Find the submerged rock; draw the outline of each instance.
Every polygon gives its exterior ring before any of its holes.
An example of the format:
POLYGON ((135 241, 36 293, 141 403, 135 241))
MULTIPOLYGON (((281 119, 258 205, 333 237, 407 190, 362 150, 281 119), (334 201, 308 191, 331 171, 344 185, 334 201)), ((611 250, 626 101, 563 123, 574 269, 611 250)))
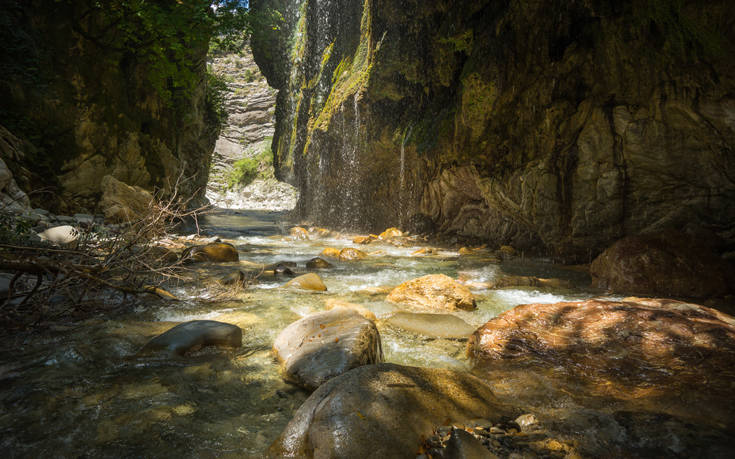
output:
POLYGON ((196 320, 180 324, 172 328, 148 342, 140 351, 138 355, 147 355, 161 353, 180 356, 206 346, 229 347, 240 347, 242 343, 242 332, 240 328, 234 325, 211 320, 196 320))
POLYGON ((344 309, 351 310, 358 313, 364 317, 369 320, 376 321, 377 319, 374 313, 368 309, 361 305, 333 298, 330 298, 325 301, 325 310, 340 309, 344 309))
POLYGON ((363 259, 368 256, 366 253, 357 249, 351 248, 343 248, 339 253, 339 261, 355 261, 363 259))
POLYGON ((440 338, 468 338, 475 330, 475 328, 460 318, 450 314, 398 312, 384 320, 385 322, 393 326, 412 332, 424 335, 440 338))
POLYGON ((274 342, 273 349, 282 366, 282 371, 284 378, 310 390, 315 389, 328 380, 358 366, 379 363, 383 358, 380 336, 375 324, 354 311, 340 308, 328 311, 312 314, 293 323, 281 332, 274 342))
POLYGON ((406 304, 418 308, 436 310, 453 310, 457 309, 472 310, 476 308, 476 303, 472 294, 469 289, 443 274, 425 276, 404 282, 390 292, 387 298, 389 302, 406 304))
POLYGON ((298 288, 306 290, 321 291, 326 291, 327 288, 321 279, 317 274, 313 273, 309 273, 296 277, 292 279, 282 286, 292 288, 298 288))
POLYGON ((540 278, 532 276, 505 276, 490 282, 489 281, 487 288, 499 288, 514 287, 527 286, 547 288, 566 289, 572 288, 573 284, 567 280, 555 278, 540 278))
POLYGON ((387 363, 360 367, 330 380, 317 389, 297 411, 281 435, 270 448, 270 457, 333 457, 352 458, 365 457, 396 458, 415 457, 423 439, 430 436, 434 426, 477 418, 497 419, 511 412, 506 406, 498 402, 490 387, 474 376, 456 371, 410 367, 387 363))
POLYGON ((703 298, 724 295, 733 291, 735 275, 733 266, 713 253, 708 247, 683 233, 672 231, 667 231, 655 234, 632 236, 619 240, 594 260, 590 268, 594 286, 624 293, 648 295, 662 295, 678 297, 703 298))
POLYGON ((217 242, 213 242, 205 245, 191 247, 182 252, 182 260, 198 262, 230 262, 239 261, 239 255, 235 246, 229 243, 217 242))

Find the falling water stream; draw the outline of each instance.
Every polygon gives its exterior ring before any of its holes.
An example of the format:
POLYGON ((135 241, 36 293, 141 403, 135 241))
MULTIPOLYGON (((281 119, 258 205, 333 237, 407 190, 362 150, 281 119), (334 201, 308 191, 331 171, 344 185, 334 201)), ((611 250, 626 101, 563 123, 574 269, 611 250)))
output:
MULTIPOLYGON (((18 457, 81 456, 127 456, 260 457, 309 394, 282 381, 270 348, 275 337, 286 325, 309 313, 321 310, 328 299, 338 299, 360 304, 376 314, 387 361, 403 364, 466 370, 465 340, 433 338, 392 328, 382 321, 398 307, 385 301, 387 290, 406 280, 430 273, 443 273, 453 277, 480 282, 492 280, 504 272, 571 279, 581 285, 586 281, 577 274, 542 261, 499 264, 478 258, 463 257, 449 248, 431 256, 412 256, 420 244, 406 248, 380 243, 360 247, 370 254, 360 262, 335 262, 333 267, 320 273, 329 291, 317 293, 280 288, 283 281, 267 281, 249 287, 226 301, 218 300, 204 283, 171 288, 183 301, 166 303, 150 298, 123 315, 98 316, 82 322, 58 326, 41 334, 36 334, 0 351, 0 428, 2 449, 18 457), (197 319, 214 319, 236 324, 243 329, 243 347, 236 351, 203 350, 187 358, 167 359, 138 358, 134 354, 151 338, 179 322, 197 319)), ((336 234, 323 239, 295 240, 283 234, 285 214, 262 211, 220 211, 207 217, 202 226, 204 234, 219 237, 237 246, 241 262, 198 266, 203 276, 217 277, 252 264, 294 261, 303 272, 305 262, 327 247, 352 247, 352 235, 336 234)), ((584 290, 557 291, 524 288, 496 290, 474 290, 479 309, 453 313, 475 327, 519 303, 550 302, 587 298, 595 294, 584 290)))

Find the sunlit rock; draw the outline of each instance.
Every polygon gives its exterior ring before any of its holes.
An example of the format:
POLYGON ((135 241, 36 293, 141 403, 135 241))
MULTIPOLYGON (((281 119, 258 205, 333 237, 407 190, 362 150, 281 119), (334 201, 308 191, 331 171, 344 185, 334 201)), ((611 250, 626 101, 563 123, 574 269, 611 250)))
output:
POLYGON ((627 237, 618 241, 596 258, 590 267, 594 286, 615 292, 635 294, 701 298, 724 295, 733 291, 735 287, 735 271, 732 265, 715 255, 702 241, 698 241, 683 233, 672 231, 667 231, 654 234, 627 237))
POLYGON ((411 367, 385 363, 360 367, 330 380, 317 389, 297 411, 291 421, 270 448, 270 457, 339 457, 350 458, 365 457, 367 451, 371 457, 395 458, 415 457, 423 439, 429 437, 435 425, 461 422, 475 418, 499 419, 512 411, 496 399, 491 388, 474 376, 456 371, 411 367))
POLYGON ((404 304, 421 309, 438 310, 453 310, 457 309, 472 310, 476 308, 475 300, 469 289, 443 274, 436 274, 421 277, 404 282, 390 292, 386 299, 390 302, 404 304))
POLYGON ((281 332, 274 342, 273 349, 282 366, 282 373, 284 378, 310 390, 315 389, 328 380, 358 366, 379 363, 383 358, 380 336, 374 323, 354 311, 342 308, 312 314, 293 323, 281 332))
POLYGON ((322 291, 326 291, 327 287, 326 286, 318 275, 314 273, 307 273, 292 279, 285 284, 284 283, 284 287, 293 288, 297 288, 305 290, 322 291))
POLYGON ((369 236, 358 236, 354 238, 353 238, 352 242, 355 244, 365 245, 369 244, 377 239, 371 235, 367 235, 369 236))
POLYGON ((305 228, 296 226, 298 227, 294 227, 290 228, 289 233, 292 238, 298 240, 309 240, 309 234, 307 230, 305 228))
POLYGON ((195 320, 180 324, 172 328, 148 342, 140 351, 138 355, 146 355, 162 353, 180 356, 207 346, 214 346, 227 348, 240 347, 242 343, 242 332, 240 328, 234 325, 210 320, 195 320))
POLYGON ((476 327, 472 326, 460 318, 450 314, 431 313, 396 312, 386 319, 385 322, 393 326, 418 334, 439 338, 467 338, 474 332, 476 327))
POLYGON ((339 258, 340 254, 340 250, 335 248, 327 247, 320 253, 321 256, 329 258, 339 258))
POLYGON ((317 227, 309 227, 308 231, 310 236, 318 238, 322 238, 330 236, 332 234, 331 231, 325 228, 317 227))
POLYGON ((339 253, 339 261, 356 261, 364 259, 367 255, 366 253, 357 249, 353 248, 343 248, 339 253))
POLYGON ((79 238, 80 234, 79 230, 72 226, 68 225, 59 226, 50 228, 38 234, 39 237, 44 241, 50 242, 57 245, 67 245, 73 243, 79 238))
POLYGON ((332 265, 325 260, 319 257, 315 257, 315 258, 310 259, 306 264, 307 269, 326 269, 331 267, 332 265))
POLYGON ((187 249, 183 252, 181 257, 183 261, 204 262, 235 262, 239 260, 239 255, 235 246, 229 243, 219 242, 213 242, 208 244, 199 246, 194 246, 187 249))
POLYGON ((382 232, 378 237, 381 240, 389 240, 394 238, 403 236, 404 234, 400 229, 393 227, 391 227, 382 232))

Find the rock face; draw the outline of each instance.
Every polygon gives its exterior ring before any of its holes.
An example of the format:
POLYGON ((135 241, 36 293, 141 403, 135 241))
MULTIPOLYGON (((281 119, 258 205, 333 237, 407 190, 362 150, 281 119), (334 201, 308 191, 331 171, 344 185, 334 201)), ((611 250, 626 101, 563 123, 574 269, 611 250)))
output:
POLYGON ((415 457, 423 439, 430 435, 434 426, 446 423, 458 423, 475 418, 497 419, 511 412, 497 401, 491 389, 474 376, 455 371, 409 367, 386 363, 361 367, 329 381, 316 390, 298 410, 279 438, 271 446, 270 457, 297 457, 304 458, 331 457, 350 458, 365 457, 398 458, 415 457))
POLYGON ((721 296, 732 292, 734 287, 735 271, 731 265, 716 255, 701 241, 697 241, 683 233, 669 231, 650 235, 629 236, 618 241, 596 258, 589 268, 594 286, 620 293, 700 298, 721 296))
POLYGON ((209 320, 196 320, 180 324, 153 339, 143 347, 139 354, 144 355, 163 353, 182 356, 188 352, 207 346, 230 347, 240 347, 242 343, 242 330, 235 325, 209 320))
POLYGON ((441 274, 420 277, 403 283, 391 291, 386 300, 390 302, 405 304, 421 309, 436 310, 454 310, 458 309, 471 310, 476 309, 476 301, 468 288, 458 283, 448 276, 441 274))
POLYGON ((101 186, 103 194, 100 203, 107 221, 119 223, 124 222, 134 221, 143 217, 150 208, 153 197, 149 192, 139 187, 130 186, 120 181, 109 175, 102 179, 101 186))
POLYGON ((725 370, 735 364, 735 318, 703 306, 671 300, 627 298, 622 301, 589 300, 581 302, 521 305, 496 317, 477 330, 468 341, 468 354, 475 363, 476 372, 506 388, 516 386, 524 389, 509 395, 521 403, 532 403, 571 394, 576 402, 588 407, 614 407, 664 413, 706 426, 729 429, 735 428, 735 414, 726 400, 732 384, 732 374, 725 370))
POLYGON ((277 175, 300 188, 299 212, 316 222, 371 231, 429 217, 440 231, 507 243, 524 251, 535 250, 587 262, 620 237, 695 222, 718 233, 732 247, 735 243, 735 154, 735 102, 734 13, 726 0, 711 1, 704 10, 694 1, 675 2, 544 2, 452 0, 447 2, 334 0, 252 0, 254 10, 280 10, 284 19, 276 29, 265 24, 253 38, 254 56, 271 84, 279 90, 273 146, 277 175))
MULTIPOLYGON (((209 161, 218 129, 216 110, 207 97, 205 62, 207 40, 181 39, 182 56, 168 68, 155 40, 142 28, 136 29, 137 47, 124 47, 126 30, 117 27, 119 10, 63 1, 33 0, 13 3, 0 12, 3 27, 2 38, 10 46, 0 59, 0 98, 3 102, 0 124, 26 143, 22 158, 4 158, 22 190, 53 189, 53 193, 30 194, 33 204, 57 213, 94 212, 100 210, 101 179, 109 175, 131 186, 170 191, 180 175, 179 196, 193 197, 192 205, 203 204, 209 161), (183 73, 170 73, 178 66, 188 69, 183 73)), ((191 32, 197 31, 196 25, 187 24, 191 32)))
POLYGON ((309 390, 314 390, 328 380, 359 366, 380 363, 383 359, 380 336, 375 324, 358 313, 348 309, 339 308, 328 311, 312 314, 288 326, 275 340, 273 349, 282 365, 282 372, 285 379, 292 381, 309 390))
POLYGON ((21 141, 0 125, 0 211, 16 212, 15 213, 26 211, 30 209, 30 201, 27 195, 18 186, 3 158, 16 159, 23 157, 21 141))

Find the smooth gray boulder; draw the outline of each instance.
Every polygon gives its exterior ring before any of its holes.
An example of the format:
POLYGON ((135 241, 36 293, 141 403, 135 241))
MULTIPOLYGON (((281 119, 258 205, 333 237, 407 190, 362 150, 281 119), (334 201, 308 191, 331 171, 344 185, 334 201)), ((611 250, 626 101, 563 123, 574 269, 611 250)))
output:
POLYGON ((384 321, 388 324, 418 334, 439 338, 443 338, 466 339, 477 329, 460 318, 450 314, 417 313, 405 312, 398 312, 393 314, 384 321))
POLYGON ((291 324, 281 332, 274 342, 273 349, 282 366, 282 374, 285 379, 309 390, 315 389, 328 380, 358 366, 377 363, 383 360, 382 348, 379 332, 373 321, 367 319, 355 311, 346 309, 335 309, 309 315, 291 324))
POLYGON ((480 417, 494 422, 514 411, 498 401, 489 385, 468 373, 440 369, 420 368, 383 363, 356 368, 323 384, 303 403, 277 440, 270 446, 269 457, 329 458, 347 458, 368 457, 385 459, 415 457, 422 442, 431 435, 435 426, 462 423, 480 417))
POLYGON ((138 355, 165 354, 182 356, 188 352, 194 351, 206 346, 212 346, 233 348, 242 346, 242 331, 238 326, 226 323, 210 320, 195 320, 180 324, 157 336, 147 343, 140 351, 138 355))

